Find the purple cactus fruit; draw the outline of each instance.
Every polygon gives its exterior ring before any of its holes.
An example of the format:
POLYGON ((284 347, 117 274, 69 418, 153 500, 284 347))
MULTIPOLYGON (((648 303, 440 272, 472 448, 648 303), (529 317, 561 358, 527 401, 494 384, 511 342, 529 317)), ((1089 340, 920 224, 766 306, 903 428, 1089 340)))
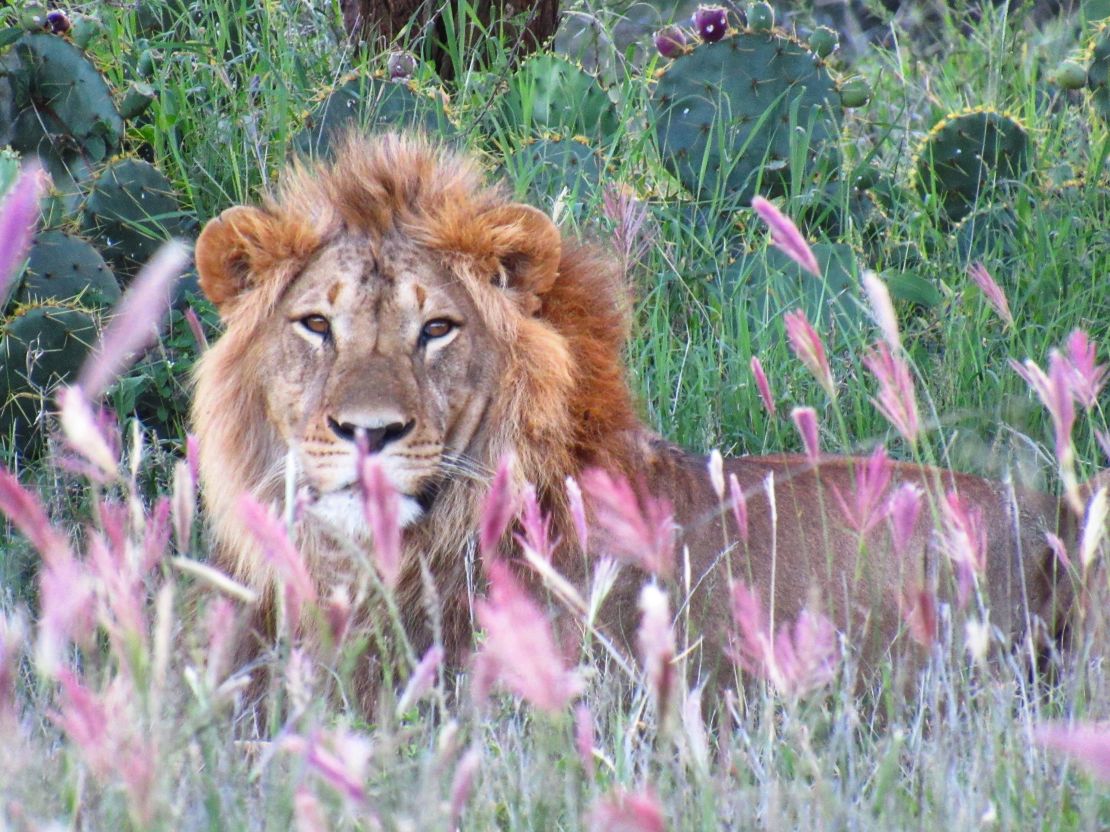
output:
POLYGON ((415 57, 410 53, 402 51, 395 51, 390 54, 387 63, 387 70, 391 81, 402 81, 411 78, 414 74, 417 68, 417 62, 415 57))
POLYGON ((46 15, 45 22, 45 28, 50 32, 54 34, 62 34, 68 31, 71 27, 71 23, 65 12, 60 10, 52 10, 46 15))
POLYGON ((654 36, 654 43, 659 53, 665 58, 672 59, 677 57, 685 52, 687 40, 683 30, 675 25, 670 25, 657 31, 654 36))
POLYGON ((699 35, 704 42, 711 43, 721 40, 724 36, 728 28, 728 16, 727 11, 724 7, 716 6, 701 6, 693 13, 693 24, 699 35))

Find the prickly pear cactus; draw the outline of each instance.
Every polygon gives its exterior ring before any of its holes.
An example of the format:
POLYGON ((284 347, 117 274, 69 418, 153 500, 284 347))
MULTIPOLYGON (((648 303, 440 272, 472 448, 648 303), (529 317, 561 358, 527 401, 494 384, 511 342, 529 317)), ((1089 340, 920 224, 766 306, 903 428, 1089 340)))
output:
POLYGON ((734 31, 716 43, 705 43, 676 58, 661 71, 651 94, 652 115, 662 160, 692 193, 702 194, 720 189, 746 203, 758 190, 766 194, 782 193, 789 178, 791 159, 801 153, 807 176, 837 160, 842 107, 837 83, 824 62, 806 46, 780 30, 756 31, 734 31))
POLYGON ((347 79, 322 99, 305 119, 305 126, 293 141, 294 147, 301 154, 324 158, 330 153, 331 144, 345 129, 360 128, 368 130, 413 129, 438 137, 453 133, 445 94, 437 89, 425 90, 413 82, 393 82, 366 75, 356 75, 347 79))
POLYGON ((20 153, 39 155, 58 184, 74 177, 74 171, 101 162, 118 149, 123 130, 123 121, 115 107, 108 87, 95 68, 76 47, 59 37, 43 33, 27 33, 15 42, 0 58, 0 145, 9 144, 20 153))
POLYGON ((599 184, 602 166, 598 153, 582 138, 563 138, 551 136, 528 141, 506 159, 506 167, 510 181, 515 183, 522 197, 525 193, 540 193, 555 198, 565 190, 573 198, 567 202, 575 205, 599 184))
POLYGON ((166 177, 149 163, 136 159, 119 159, 104 167, 92 182, 82 208, 80 224, 121 277, 129 276, 151 257, 163 242, 173 236, 188 237, 192 230, 192 218, 184 214, 166 177))
POLYGON ((97 337, 96 321, 92 313, 79 305, 51 302, 19 308, 0 325, 0 441, 14 440, 16 447, 26 454, 33 454, 41 447, 43 436, 42 415, 47 408, 46 397, 56 386, 73 379, 97 337))
POLYGON ((501 111, 504 122, 526 132, 547 130, 599 139, 612 135, 618 126, 615 108, 595 77, 571 61, 558 55, 538 54, 529 58, 509 79, 509 88, 503 98, 501 111))
POLYGON ((922 196, 936 195, 949 219, 955 223, 971 211, 983 192, 1001 182, 1019 178, 1028 170, 1031 151, 1028 135, 1022 124, 1014 118, 989 109, 973 109, 944 118, 927 135, 919 148, 915 165, 917 187, 922 196))
POLYGON ((1091 98, 1093 106, 1103 119, 1110 121, 1110 22, 1104 22, 1095 31, 1091 47, 1091 59, 1087 73, 1087 82, 1091 92, 1091 98))
POLYGON ((120 289, 115 277, 97 250, 81 238, 56 230, 38 233, 30 252, 28 265, 14 299, 17 304, 25 305, 48 300, 78 299, 84 306, 113 304, 120 298, 120 289))

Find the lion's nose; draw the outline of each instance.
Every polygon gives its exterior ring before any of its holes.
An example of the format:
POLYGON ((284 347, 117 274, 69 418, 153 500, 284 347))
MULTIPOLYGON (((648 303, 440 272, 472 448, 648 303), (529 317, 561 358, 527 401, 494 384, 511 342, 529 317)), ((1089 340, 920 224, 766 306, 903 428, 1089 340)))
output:
POLYGON ((343 440, 358 443, 364 441, 367 453, 377 453, 381 451, 389 444, 400 439, 410 433, 415 424, 415 419, 404 423, 397 421, 381 426, 372 427, 345 422, 340 422, 329 416, 328 421, 329 426, 334 433, 343 440))

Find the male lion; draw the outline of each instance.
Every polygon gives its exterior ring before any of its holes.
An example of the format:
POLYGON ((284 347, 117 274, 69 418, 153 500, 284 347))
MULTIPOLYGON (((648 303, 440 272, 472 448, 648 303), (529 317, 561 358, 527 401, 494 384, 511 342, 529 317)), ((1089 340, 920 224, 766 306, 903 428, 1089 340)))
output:
MULTIPOLYGON (((299 482, 315 499, 300 521, 299 543, 320 586, 345 578, 352 542, 369 547, 356 476, 360 436, 401 496, 405 556, 396 601, 416 647, 432 641, 421 558, 431 576, 443 619, 436 622, 449 653, 460 660, 472 637, 466 569, 491 471, 511 451, 517 479, 531 481, 561 540, 555 567, 583 583, 588 561, 578 550, 564 495, 564 480, 594 466, 615 472, 672 501, 689 559, 693 639, 703 637, 702 670, 710 675, 719 663, 729 614, 728 568, 749 582, 781 621, 793 618, 817 591, 839 630, 877 659, 903 639, 898 600, 907 580, 938 568, 930 521, 919 523, 908 555, 895 556, 884 527, 871 534, 865 548, 833 508, 831 486, 850 494, 857 460, 831 457, 815 466, 795 456, 731 459, 724 465, 749 495, 750 543, 722 557, 722 541, 736 540, 706 475, 706 462, 660 439, 638 420, 622 366, 629 310, 623 276, 609 257, 563 236, 547 216, 486 185, 473 161, 416 138, 387 135, 371 138, 349 137, 330 164, 293 165, 261 207, 232 207, 207 224, 195 248, 201 287, 218 308, 227 330, 199 364, 194 410, 204 495, 215 539, 215 562, 238 579, 266 591, 272 578, 236 508, 242 492, 275 504, 283 497, 285 460, 292 451, 299 482), (763 483, 774 472, 774 511, 763 483)), ((952 489, 983 512, 989 549, 985 580, 994 624, 1019 639, 1038 618, 1055 634, 1066 603, 1044 535, 1063 522, 1057 499, 1033 492, 1015 496, 1000 485, 970 476, 904 464, 896 466, 896 480, 918 482, 931 493, 952 489)), ((602 625, 618 643, 630 644, 637 622, 636 594, 643 577, 627 569, 602 611, 602 625)), ((505 535, 504 554, 513 557, 512 535, 505 535)))

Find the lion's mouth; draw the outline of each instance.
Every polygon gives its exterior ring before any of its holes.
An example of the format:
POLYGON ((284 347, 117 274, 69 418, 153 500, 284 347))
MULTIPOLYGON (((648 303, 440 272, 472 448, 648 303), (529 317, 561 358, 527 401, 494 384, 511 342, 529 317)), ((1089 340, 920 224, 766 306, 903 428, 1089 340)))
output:
MULTIPOLYGON (((307 511, 352 538, 363 538, 369 535, 369 526, 361 488, 355 483, 340 488, 323 492, 315 488, 308 489, 307 511)), ((398 491, 398 509, 397 522, 402 529, 416 524, 430 511, 440 491, 438 484, 432 484, 413 495, 398 491)))

